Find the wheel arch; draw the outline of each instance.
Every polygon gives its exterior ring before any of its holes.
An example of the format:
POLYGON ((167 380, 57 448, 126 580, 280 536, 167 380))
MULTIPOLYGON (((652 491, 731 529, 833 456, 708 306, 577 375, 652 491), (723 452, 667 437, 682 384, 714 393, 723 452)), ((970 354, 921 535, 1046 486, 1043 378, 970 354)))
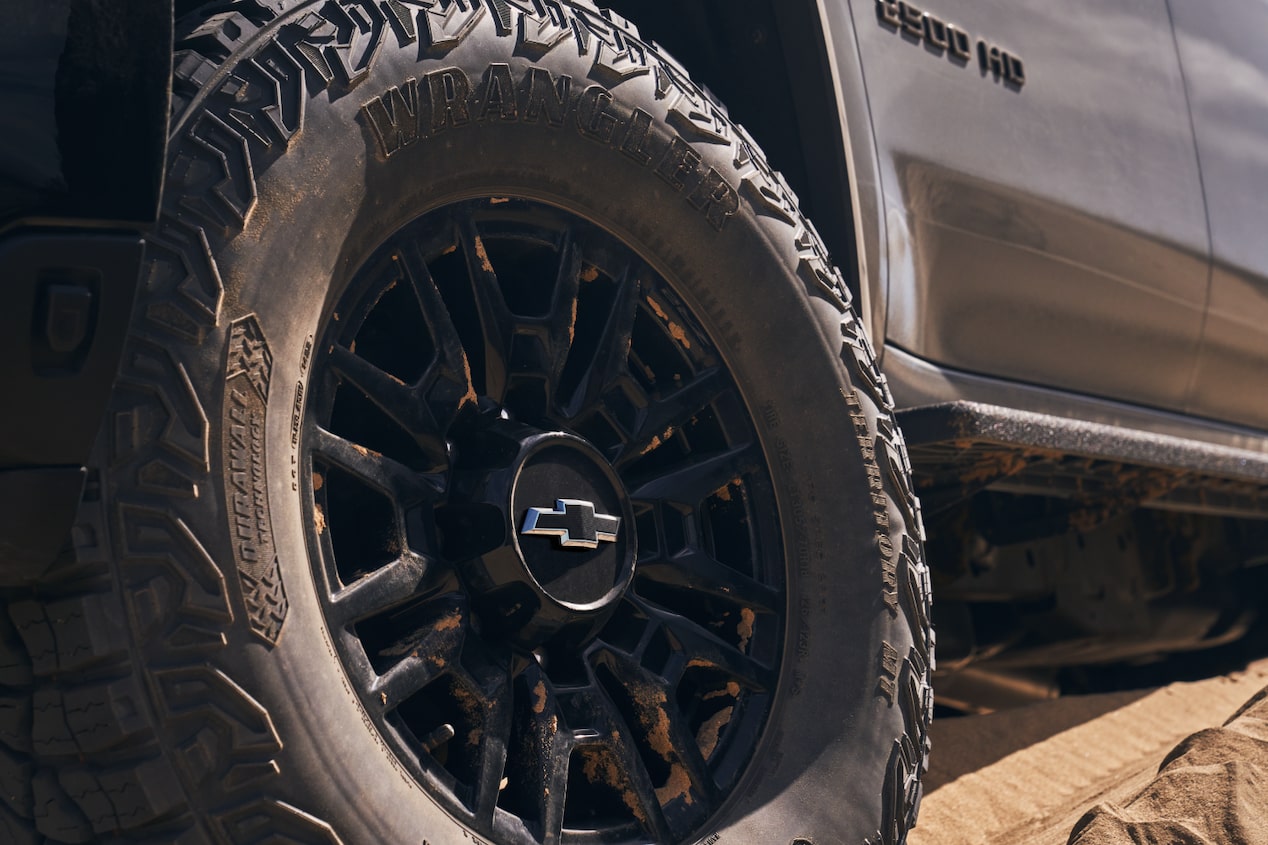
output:
POLYGON ((605 3, 636 24, 644 38, 661 44, 726 107, 731 117, 744 126, 791 186, 844 275, 878 354, 883 347, 887 277, 884 216, 875 146, 856 40, 847 0, 701 0, 687 4, 671 0, 611 0, 605 3))

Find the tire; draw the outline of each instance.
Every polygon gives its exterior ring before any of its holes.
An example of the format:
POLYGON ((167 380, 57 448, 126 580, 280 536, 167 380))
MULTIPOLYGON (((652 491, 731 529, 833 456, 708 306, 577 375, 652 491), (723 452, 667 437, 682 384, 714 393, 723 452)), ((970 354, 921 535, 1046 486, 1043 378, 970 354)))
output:
POLYGON ((5 596, 0 824, 15 842, 560 842, 899 843, 914 823, 928 748, 932 639, 919 510, 891 400, 841 279, 789 191, 745 133, 629 24, 581 2, 337 2, 224 4, 180 27, 166 203, 69 555, 38 585, 5 596), (565 507, 580 489, 590 512, 565 507))

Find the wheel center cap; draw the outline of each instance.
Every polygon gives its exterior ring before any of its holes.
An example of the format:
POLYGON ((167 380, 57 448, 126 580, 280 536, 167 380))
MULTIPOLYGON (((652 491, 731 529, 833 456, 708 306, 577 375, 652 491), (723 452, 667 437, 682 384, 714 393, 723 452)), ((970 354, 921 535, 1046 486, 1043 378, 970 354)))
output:
POLYGON ((546 434, 530 445, 518 470, 511 495, 511 513, 516 527, 515 544, 527 571, 550 597, 569 608, 584 610, 617 596, 632 575, 631 539, 633 528, 627 497, 607 462, 587 442, 565 434, 546 434))
POLYGON ((468 447, 459 487, 462 497, 486 514, 496 513, 500 527, 485 532, 501 540, 460 564, 485 625, 520 646, 533 648, 562 633, 581 642, 601 629, 632 580, 637 550, 632 507, 620 479, 604 456, 585 440, 564 432, 545 432, 499 420, 468 447))

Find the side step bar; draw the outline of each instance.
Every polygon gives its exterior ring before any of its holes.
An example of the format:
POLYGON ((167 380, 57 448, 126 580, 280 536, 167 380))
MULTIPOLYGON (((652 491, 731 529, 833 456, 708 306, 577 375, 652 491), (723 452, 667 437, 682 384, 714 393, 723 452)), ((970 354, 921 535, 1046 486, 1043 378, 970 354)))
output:
POLYGON ((1068 498, 1089 506, 1122 509, 1139 506, 1227 516, 1268 519, 1268 454, 1125 428, 971 402, 955 402, 901 410, 897 418, 910 450, 916 485, 927 513, 938 513, 985 489, 1068 498))

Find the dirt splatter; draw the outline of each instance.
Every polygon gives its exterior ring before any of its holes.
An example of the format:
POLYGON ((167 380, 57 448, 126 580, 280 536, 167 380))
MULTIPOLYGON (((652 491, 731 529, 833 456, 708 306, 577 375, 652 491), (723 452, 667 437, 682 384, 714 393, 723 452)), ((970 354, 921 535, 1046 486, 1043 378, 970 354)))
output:
POLYGON ((1007 453, 994 456, 977 464, 966 471, 961 478, 962 483, 971 485, 989 483, 1015 474, 1026 468, 1028 461, 1025 456, 1013 453, 1007 453))
POLYGON ((508 203, 511 201, 509 197, 491 197, 489 200, 490 205, 495 205, 508 203))
POLYGON ((630 787, 628 779, 610 754, 590 749, 581 750, 583 774, 590 783, 607 785, 619 793, 622 801, 636 818, 641 822, 646 823, 647 819, 637 796, 630 787))
POLYGON ((741 621, 737 624, 737 633, 740 639, 738 647, 741 652, 746 652, 750 641, 753 635, 753 630, 755 619, 755 612, 747 607, 740 610, 741 621))
POLYGON ((319 535, 324 534, 326 527, 326 520, 321 505, 314 503, 314 524, 319 535))
POLYGON ((571 305, 571 312, 568 332, 570 345, 574 342, 578 311, 578 299, 573 297, 571 305))
POLYGON ((680 763, 675 763, 671 766, 670 773, 664 786, 655 790, 658 801, 664 807, 674 800, 680 798, 689 806, 693 804, 694 800, 691 791, 691 784, 690 777, 680 763))
POLYGON ((665 692, 661 689, 651 688, 639 696, 642 713, 640 718, 648 732, 648 743, 654 751, 667 761, 672 760, 674 756, 670 730, 670 723, 665 692))
POLYGON ((580 278, 582 282, 590 283, 596 281, 600 274, 598 268, 592 265, 585 265, 581 271, 580 278))
POLYGON ((462 615, 461 611, 456 610, 439 620, 435 626, 435 631, 447 631, 454 630, 460 627, 462 620, 462 615))
POLYGON ((645 298, 656 314, 665 324, 671 336, 677 342, 685 349, 690 350, 691 344, 684 329, 680 326, 672 321, 662 306, 652 297, 649 296, 645 298))
POLYGON ((469 360, 464 350, 462 353, 462 362, 464 378, 468 387, 466 392, 459 400, 458 405, 460 409, 469 404, 474 405, 478 405, 478 398, 475 389, 469 360))
POLYGON ((737 488, 737 490, 742 489, 742 480, 737 476, 729 481, 712 494, 724 502, 729 502, 733 499, 731 487, 737 488))
POLYGON ((312 484, 314 492, 321 490, 324 485, 324 476, 318 472, 313 472, 312 477, 312 484))
POLYGON ((705 760, 710 760, 718 744, 721 732, 730 723, 734 707, 725 707, 706 720, 701 726, 696 737, 697 743, 705 760))
POLYGON ((671 426, 666 429, 662 434, 656 435, 652 438, 648 445, 640 452, 640 455, 646 455, 653 451, 657 448, 670 440, 674 436, 675 429, 671 426))
POLYGON ((476 255, 482 269, 487 273, 493 273, 494 269, 489 258, 487 251, 480 236, 476 235, 474 238, 474 247, 476 255))
POLYGON ((532 690, 533 696, 533 700, 532 709, 534 713, 539 715, 543 713, 546 707, 547 701, 547 691, 544 682, 539 680, 532 690))
POLYGON ((442 251, 440 255, 448 255, 452 254, 457 251, 458 247, 456 243, 449 246, 442 251))
POLYGON ((646 824, 648 820, 636 794, 630 789, 621 790, 621 797, 623 802, 631 812, 634 817, 641 823, 646 824))
POLYGON ((734 681, 729 681, 724 689, 716 690, 708 693, 703 696, 703 700, 708 700, 721 697, 726 697, 737 698, 740 692, 740 687, 738 683, 734 681))

